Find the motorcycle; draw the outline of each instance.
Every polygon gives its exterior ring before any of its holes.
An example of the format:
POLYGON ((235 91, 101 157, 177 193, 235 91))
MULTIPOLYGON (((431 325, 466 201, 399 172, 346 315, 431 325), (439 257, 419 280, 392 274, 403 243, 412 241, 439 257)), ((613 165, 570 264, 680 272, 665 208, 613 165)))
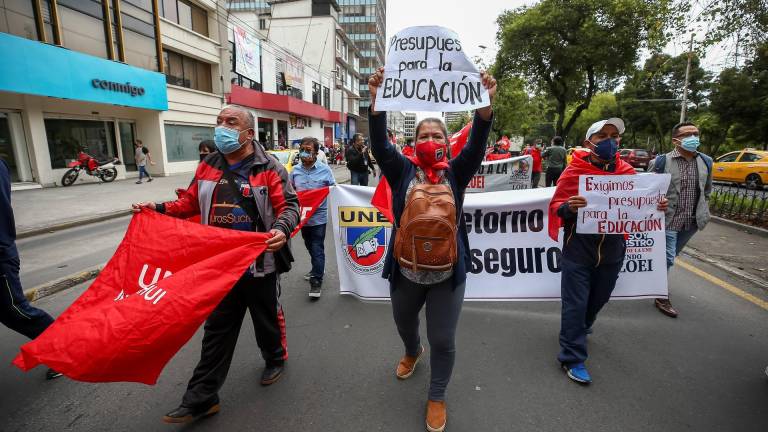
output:
POLYGON ((69 170, 67 170, 61 180, 62 186, 71 186, 77 179, 81 170, 83 170, 88 174, 94 176, 107 183, 115 180, 117 173, 115 166, 120 164, 119 158, 114 158, 110 160, 103 161, 99 161, 91 156, 81 151, 78 155, 77 159, 68 164, 69 170))

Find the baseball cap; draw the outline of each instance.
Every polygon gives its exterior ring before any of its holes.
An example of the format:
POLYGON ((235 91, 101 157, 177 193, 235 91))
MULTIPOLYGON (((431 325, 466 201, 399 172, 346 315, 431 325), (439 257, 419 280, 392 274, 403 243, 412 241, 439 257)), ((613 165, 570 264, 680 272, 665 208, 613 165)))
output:
POLYGON ((598 132, 607 124, 615 126, 620 134, 623 134, 625 130, 625 126, 623 120, 619 118, 610 118, 605 120, 601 120, 592 124, 588 130, 585 139, 588 140, 594 134, 598 132))

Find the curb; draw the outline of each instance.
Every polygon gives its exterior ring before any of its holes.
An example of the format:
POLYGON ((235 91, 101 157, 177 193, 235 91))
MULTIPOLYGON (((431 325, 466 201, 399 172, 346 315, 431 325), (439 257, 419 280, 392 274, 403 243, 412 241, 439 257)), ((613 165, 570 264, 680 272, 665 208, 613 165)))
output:
POLYGON ((768 290, 768 281, 759 278, 753 275, 715 259, 696 249, 689 246, 685 246, 684 253, 689 256, 709 264, 719 269, 746 280, 764 289, 768 290))
POLYGON ((74 274, 43 284, 37 286, 23 292, 28 301, 33 302, 56 293, 90 280, 96 278, 100 272, 104 267, 106 263, 89 268, 81 272, 74 274))
POLYGON ((753 226, 737 222, 731 220, 716 216, 711 216, 711 220, 714 222, 725 225, 745 231, 750 233, 768 238, 768 229, 753 226))
POLYGON ((113 219, 132 214, 129 209, 122 209, 120 210, 85 218, 58 223, 42 227, 33 228, 22 232, 17 232, 16 238, 21 239, 75 227, 113 219))

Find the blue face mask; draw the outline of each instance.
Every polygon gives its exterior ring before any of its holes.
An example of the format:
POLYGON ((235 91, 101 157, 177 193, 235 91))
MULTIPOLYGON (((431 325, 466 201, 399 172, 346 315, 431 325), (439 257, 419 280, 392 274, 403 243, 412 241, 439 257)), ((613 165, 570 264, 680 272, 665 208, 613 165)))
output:
POLYGON ((240 131, 222 126, 218 126, 215 128, 214 137, 215 145, 222 154, 229 154, 238 150, 241 146, 239 141, 240 131))
POLYGON ((613 138, 608 138, 604 140, 597 143, 593 143, 596 147, 593 151, 600 159, 607 160, 613 160, 615 155, 618 150, 618 141, 613 138))
POLYGON ((312 156, 312 154, 306 151, 302 151, 299 153, 299 157, 303 159, 310 159, 312 156))
POLYGON ((696 152, 700 144, 700 140, 698 136, 689 136, 680 140, 682 148, 690 152, 696 152))

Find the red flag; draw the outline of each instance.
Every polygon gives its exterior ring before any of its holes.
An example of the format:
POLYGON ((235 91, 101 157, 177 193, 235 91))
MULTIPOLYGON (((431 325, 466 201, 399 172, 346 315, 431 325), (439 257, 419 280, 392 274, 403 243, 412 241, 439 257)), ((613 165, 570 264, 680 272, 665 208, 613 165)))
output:
POLYGON ((322 188, 305 190, 301 191, 297 191, 297 194, 300 205, 300 222, 291 235, 292 237, 296 235, 304 225, 313 215, 329 194, 329 187, 324 187, 322 188))
POLYGON ((467 142, 472 127, 472 123, 471 121, 459 131, 450 136, 449 141, 451 157, 453 158, 457 157, 467 142))
POLYGON ((169 360, 190 338, 251 264, 266 248, 265 242, 270 234, 246 232, 204 226, 146 210, 134 216, 123 240, 115 254, 93 284, 47 329, 36 339, 24 345, 13 363, 23 370, 28 370, 42 363, 76 380, 92 382, 128 381, 155 384, 160 373, 169 360))
POLYGON ((485 160, 487 161, 491 161, 507 159, 512 157, 511 153, 501 154, 492 153, 487 155, 486 156, 485 160))
POLYGON ((392 223, 394 223, 394 216, 392 206, 392 193, 391 188, 386 179, 386 177, 382 176, 375 190, 370 203, 375 207, 392 223))
POLYGON ((627 175, 636 173, 633 167, 619 157, 617 152, 616 158, 615 169, 613 172, 605 171, 595 166, 587 160, 590 152, 580 151, 574 152, 572 161, 563 172, 557 182, 555 192, 549 204, 548 219, 548 232, 550 236, 554 241, 558 240, 559 228, 563 226, 563 220, 556 214, 559 207, 569 198, 578 194, 579 176, 587 174, 598 175, 627 175))

